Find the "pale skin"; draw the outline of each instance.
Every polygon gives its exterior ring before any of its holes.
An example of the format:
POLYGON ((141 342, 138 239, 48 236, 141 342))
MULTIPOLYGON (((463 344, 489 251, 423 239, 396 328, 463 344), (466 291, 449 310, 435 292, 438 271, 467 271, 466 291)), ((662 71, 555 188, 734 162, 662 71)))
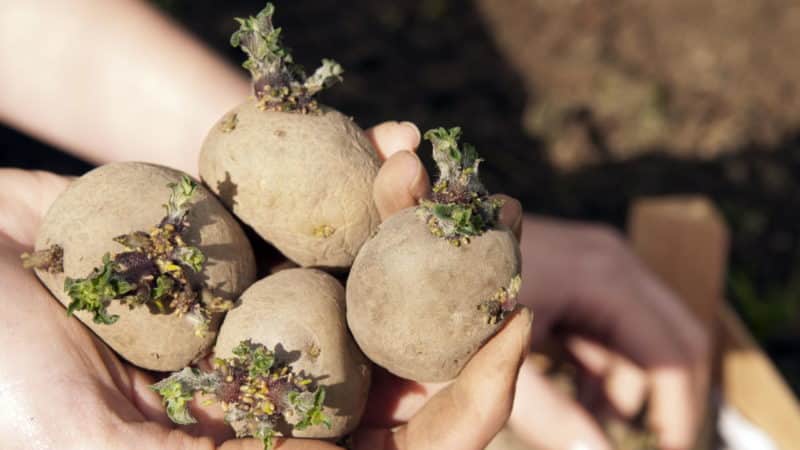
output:
MULTIPOLYGON (((556 391, 529 360, 516 370, 528 349, 522 339, 536 347, 545 339, 559 339, 602 387, 611 406, 623 417, 633 417, 648 399, 648 419, 663 449, 690 449, 704 409, 708 380, 708 337, 676 297, 641 265, 618 234, 601 226, 523 215, 518 202, 508 199, 502 221, 522 232, 523 286, 520 301, 536 312, 533 338, 527 339, 527 313, 521 313, 480 353, 454 384, 419 386, 379 373, 362 430, 355 437, 360 448, 482 448, 510 415, 509 423, 526 442, 540 449, 611 448, 592 416, 598 409, 589 410, 556 391), (394 433, 386 427, 406 424, 394 433)), ((0 3, 0 42, 14 45, 0 45, 0 120, 95 163, 134 159, 165 164, 196 174, 196 154, 209 126, 250 92, 242 71, 227 64, 143 2, 90 0, 12 0, 0 3)), ((6 306, 0 320, 0 343, 20 356, 0 363, 0 440, 5 448, 68 448, 93 442, 102 448, 260 448, 260 444, 248 440, 224 441, 227 436, 211 418, 189 434, 168 425, 159 402, 146 388, 149 376, 120 361, 76 320, 67 320, 60 305, 19 264, 18 253, 31 248, 41 216, 68 181, 52 174, 4 169, 0 176, 0 296, 6 306)), ((429 191, 429 179, 414 152, 420 144, 419 131, 411 124, 390 122, 367 131, 385 162, 375 186, 375 199, 383 218, 415 203, 429 191)), ((281 448, 334 448, 331 444, 287 441, 281 448)))

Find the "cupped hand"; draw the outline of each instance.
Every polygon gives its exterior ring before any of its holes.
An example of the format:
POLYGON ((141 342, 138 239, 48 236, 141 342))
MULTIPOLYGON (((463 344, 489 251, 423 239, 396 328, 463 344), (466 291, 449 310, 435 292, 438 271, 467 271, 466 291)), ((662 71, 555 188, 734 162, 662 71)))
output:
MULTIPOLYGON (((50 204, 66 188, 69 179, 48 173, 0 169, 0 272, 0 301, 4 305, 0 317, 0 344, 7 350, 0 364, 0 442, 5 449, 127 449, 260 450, 264 444, 253 439, 231 439, 230 431, 219 422, 219 412, 195 404, 192 411, 200 423, 183 429, 169 422, 159 397, 148 388, 155 381, 153 375, 121 360, 77 319, 67 317, 64 309, 20 262, 19 254, 32 248, 39 225, 50 204)), ((456 380, 427 399, 425 405, 406 417, 400 427, 389 412, 377 414, 352 436, 352 447, 359 450, 446 449, 482 449, 505 423, 510 413, 519 369, 529 350, 531 314, 522 307, 470 362, 456 380)), ((379 125, 367 132, 383 159, 399 154, 415 156, 400 149, 414 150, 419 144, 419 132, 411 125, 392 122, 379 125)), ((408 393, 399 382, 398 387, 370 397, 369 411, 390 411, 403 402, 408 393)), ((277 449, 337 449, 333 444, 321 441, 287 439, 278 441, 277 449)), ((393 184, 399 169, 383 170, 376 187, 393 184)))
MULTIPOLYGON (((532 309, 537 317, 532 343, 535 349, 546 340, 558 339, 582 367, 579 387, 591 387, 591 404, 581 404, 554 387, 530 358, 521 368, 513 412, 509 422, 519 437, 533 448, 545 450, 581 449, 606 450, 611 448, 596 419, 608 413, 629 420, 640 413, 646 403, 649 428, 657 435, 660 448, 671 450, 686 450, 692 447, 703 415, 708 391, 709 368, 708 364, 709 340, 704 330, 671 290, 665 287, 635 256, 619 234, 604 226, 522 215, 518 202, 508 198, 500 219, 522 237, 523 281, 519 301, 532 309)), ((396 151, 388 155, 375 187, 377 207, 384 218, 398 210, 415 205, 430 189, 429 178, 413 151, 396 151)), ((375 381, 374 394, 396 399, 395 407, 371 411, 366 420, 405 422, 444 385, 420 384, 398 379, 380 371, 375 381)))

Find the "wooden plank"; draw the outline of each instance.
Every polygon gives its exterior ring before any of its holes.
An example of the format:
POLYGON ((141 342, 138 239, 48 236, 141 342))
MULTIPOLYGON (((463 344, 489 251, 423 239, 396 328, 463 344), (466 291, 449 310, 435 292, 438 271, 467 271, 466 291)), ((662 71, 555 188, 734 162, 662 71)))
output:
MULTIPOLYGON (((640 199, 634 203, 629 217, 628 230, 634 251, 652 271, 657 276, 683 300, 687 307, 703 324, 713 338, 715 334, 717 313, 722 303, 729 245, 729 234, 726 224, 714 206, 707 198, 699 196, 674 196, 670 197, 640 199)), ((714 448, 716 412, 708 408, 695 449, 702 450, 714 448)), ((708 361, 710 368, 714 361, 708 361)))
POLYGON ((634 251, 641 257, 645 264, 685 301, 690 310, 706 325, 708 330, 713 330, 718 311, 722 302, 728 254, 729 236, 726 224, 708 199, 697 196, 682 196, 678 197, 650 198, 636 201, 631 210, 628 228, 634 251))
POLYGON ((759 347, 735 312, 727 307, 721 310, 719 315, 720 329, 721 364, 723 392, 727 402, 733 406, 746 418, 772 438, 778 447, 783 450, 800 450, 800 406, 793 393, 770 360, 759 347))

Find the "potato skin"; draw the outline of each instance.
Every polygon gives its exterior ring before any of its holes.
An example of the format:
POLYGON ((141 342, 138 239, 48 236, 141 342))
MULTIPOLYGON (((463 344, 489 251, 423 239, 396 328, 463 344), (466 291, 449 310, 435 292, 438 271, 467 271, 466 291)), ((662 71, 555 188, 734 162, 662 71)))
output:
POLYGON ((279 430, 285 434, 297 437, 320 438, 340 437, 352 431, 358 424, 364 411, 371 378, 371 364, 358 348, 346 327, 344 289, 335 278, 319 270, 296 268, 281 271, 258 281, 242 294, 240 304, 228 313, 221 327, 215 349, 215 357, 230 358, 234 347, 247 338, 275 350, 277 345, 294 357, 299 351, 299 359, 291 363, 292 369, 316 377, 325 377, 319 381, 327 390, 325 413, 331 418, 332 428, 313 426, 301 431, 279 430), (317 357, 311 355, 318 351, 317 357))
MULTIPOLYGON (((101 265, 104 253, 117 253, 124 250, 124 246, 112 241, 114 237, 137 230, 147 231, 160 222, 165 213, 164 205, 169 197, 168 183, 179 181, 183 172, 164 167, 142 163, 126 162, 106 165, 93 170, 76 180, 57 199, 46 214, 36 240, 36 250, 45 249, 56 243, 64 249, 64 273, 53 274, 40 270, 36 271, 38 277, 60 302, 66 306, 72 301, 64 291, 64 277, 85 278, 96 267, 101 265)), ((175 315, 151 314, 146 307, 131 309, 113 301, 108 308, 109 313, 119 315, 117 322, 110 325, 94 324, 91 313, 79 311, 74 314, 107 344, 128 361, 142 368, 161 371, 178 370, 207 354, 214 342, 219 322, 217 317, 205 337, 196 337, 193 324, 175 315)), ((255 264, 252 249, 240 226, 213 195, 201 185, 197 187, 187 219, 191 225, 183 235, 187 243, 198 247, 208 257, 202 273, 204 284, 216 294, 233 299, 255 280, 255 264)))
POLYGON ((358 250, 380 222, 372 197, 372 188, 379 166, 377 154, 358 126, 349 118, 330 108, 322 107, 320 115, 264 111, 258 109, 254 100, 250 99, 227 114, 211 129, 203 145, 200 157, 200 177, 238 217, 292 260, 305 267, 346 268, 350 266, 358 250))
POLYGON ((477 237, 472 238, 470 244, 457 247, 431 234, 426 224, 416 215, 415 208, 408 208, 391 217, 380 226, 376 235, 365 243, 354 262, 347 283, 347 320, 356 341, 367 356, 374 362, 401 377, 424 382, 445 381, 455 378, 474 353, 501 327, 502 323, 488 324, 486 313, 477 309, 482 301, 490 299, 501 288, 507 286, 511 278, 520 273, 520 255, 517 241, 512 232, 504 227, 492 229, 477 237))

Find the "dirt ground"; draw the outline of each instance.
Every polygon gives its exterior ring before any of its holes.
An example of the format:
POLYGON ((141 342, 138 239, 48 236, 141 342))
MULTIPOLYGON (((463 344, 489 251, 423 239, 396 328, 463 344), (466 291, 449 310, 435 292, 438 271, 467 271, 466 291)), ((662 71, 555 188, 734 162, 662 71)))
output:
MULTIPOLYGON (((681 193, 706 193, 720 206, 734 232, 729 295, 797 389, 800 384, 800 320, 796 311, 800 308, 800 133, 800 4, 792 0, 673 0, 665 3, 636 0, 477 0, 473 2, 450 0, 297 0, 277 2, 277 20, 299 61, 310 67, 326 56, 337 60, 346 68, 345 83, 325 94, 323 100, 367 125, 389 119, 413 120, 423 128, 459 125, 486 159, 485 168, 489 188, 519 197, 528 211, 624 226, 628 206, 636 196, 681 193)), ((235 25, 231 18, 254 13, 265 3, 260 0, 156 0, 157 4, 231 61, 239 63, 241 54, 227 45, 235 25)), ((0 164, 76 174, 89 166, 12 131, 0 128, 0 164)))
POLYGON ((659 150, 677 156, 709 159, 753 145, 768 150, 800 125, 800 62, 790 56, 800 54, 800 4, 791 0, 691 1, 650 2, 637 0, 546 1, 526 0, 491 1, 479 0, 478 5, 502 53, 523 78, 528 98, 523 120, 527 132, 547 138, 549 159, 560 168, 571 169, 596 161, 628 159, 659 150))

